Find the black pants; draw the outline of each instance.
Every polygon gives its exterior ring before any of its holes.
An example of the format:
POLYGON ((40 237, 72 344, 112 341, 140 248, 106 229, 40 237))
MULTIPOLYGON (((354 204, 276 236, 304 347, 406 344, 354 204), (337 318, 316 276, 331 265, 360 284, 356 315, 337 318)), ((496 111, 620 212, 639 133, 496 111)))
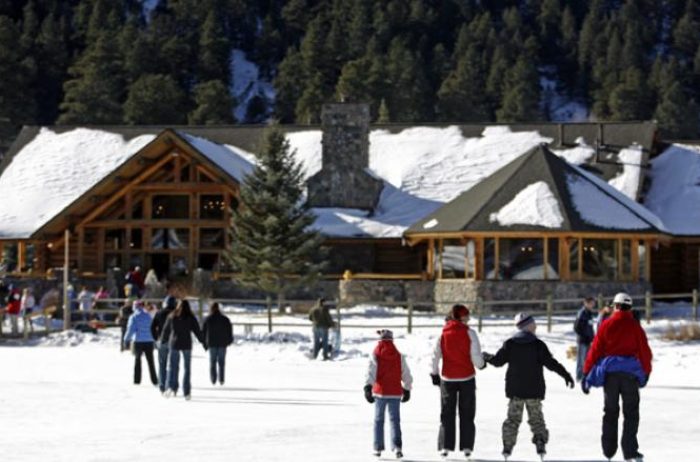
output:
POLYGON ((134 342, 134 353, 135 357, 134 370, 134 383, 138 385, 141 381, 141 355, 144 354, 148 365, 151 381, 154 385, 158 385, 158 378, 156 372, 154 361, 153 350, 154 349, 153 342, 134 342))
POLYGON ((624 459, 632 458, 638 454, 638 445, 637 434, 639 423, 639 385, 637 379, 632 375, 625 373, 609 373, 606 377, 604 388, 604 413, 602 425, 602 447, 604 455, 609 458, 613 457, 617 450, 618 428, 618 420, 620 408, 619 402, 622 397, 622 409, 624 417, 621 444, 624 459))
POLYGON ((454 451, 455 447, 456 430, 455 425, 457 408, 459 410, 460 452, 466 449, 473 450, 475 438, 475 426, 474 422, 476 405, 475 386, 475 379, 455 382, 442 381, 440 386, 441 392, 441 422, 438 440, 438 450, 447 450, 454 451))

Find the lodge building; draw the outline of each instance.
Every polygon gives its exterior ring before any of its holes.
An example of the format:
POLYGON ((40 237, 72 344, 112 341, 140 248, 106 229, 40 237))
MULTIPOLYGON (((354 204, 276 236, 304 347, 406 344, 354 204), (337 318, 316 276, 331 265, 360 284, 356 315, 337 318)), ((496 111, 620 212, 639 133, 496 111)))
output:
MULTIPOLYGON (((592 291, 608 293, 615 290, 683 292, 698 287, 697 248, 700 225, 685 227, 680 234, 664 215, 665 189, 658 185, 678 180, 655 175, 655 159, 676 148, 693 163, 700 154, 691 146, 665 145, 658 140, 655 123, 520 124, 516 125, 370 125, 368 106, 359 104, 326 104, 320 127, 281 126, 307 175, 308 200, 330 253, 325 289, 351 299, 387 296, 442 299, 512 297, 575 296, 592 291)), ((24 127, 0 165, 0 243, 6 272, 42 277, 52 268, 63 266, 66 255, 77 276, 101 281, 111 269, 138 266, 154 269, 160 277, 186 278, 198 269, 209 271, 225 285, 234 278, 223 254, 229 247, 230 208, 239 206, 239 187, 253 167, 265 127, 229 126, 223 127, 24 127)))

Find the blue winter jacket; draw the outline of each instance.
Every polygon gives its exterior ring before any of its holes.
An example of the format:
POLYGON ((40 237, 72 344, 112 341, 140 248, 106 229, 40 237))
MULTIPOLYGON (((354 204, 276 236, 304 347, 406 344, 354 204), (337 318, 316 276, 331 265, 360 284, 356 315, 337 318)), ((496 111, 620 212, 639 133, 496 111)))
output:
POLYGON ((129 317, 124 340, 126 342, 130 342, 135 335, 135 342, 139 343, 144 342, 153 342, 154 340, 151 331, 152 318, 143 308, 136 308, 135 312, 129 317))
POLYGON ((591 370, 584 380, 588 387, 600 387, 604 386, 607 373, 621 372, 633 375, 638 381, 641 388, 646 385, 648 378, 643 369, 638 359, 632 356, 609 356, 601 359, 591 370))

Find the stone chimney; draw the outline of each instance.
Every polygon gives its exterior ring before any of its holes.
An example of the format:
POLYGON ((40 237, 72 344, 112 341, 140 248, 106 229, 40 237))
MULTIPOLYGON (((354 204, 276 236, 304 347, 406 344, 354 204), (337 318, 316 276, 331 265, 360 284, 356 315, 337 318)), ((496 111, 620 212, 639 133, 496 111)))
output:
POLYGON ((369 104, 333 103, 324 105, 322 111, 322 169, 307 181, 309 202, 312 207, 334 207, 373 210, 383 187, 383 182, 369 173, 369 127, 370 117, 369 104))

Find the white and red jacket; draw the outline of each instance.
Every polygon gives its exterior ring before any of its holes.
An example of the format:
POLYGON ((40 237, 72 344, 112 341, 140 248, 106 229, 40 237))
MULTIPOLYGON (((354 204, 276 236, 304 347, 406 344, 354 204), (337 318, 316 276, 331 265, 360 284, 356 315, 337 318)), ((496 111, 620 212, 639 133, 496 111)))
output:
POLYGON ((6 308, 7 314, 12 315, 19 315, 21 311, 21 294, 17 289, 13 289, 8 298, 8 302, 6 308))
POLYGON ((410 390, 412 386, 412 377, 404 356, 396 348, 392 340, 380 340, 370 358, 366 378, 366 384, 372 385, 372 392, 373 396, 384 398, 402 398, 404 389, 410 390))
POLYGON ((484 362, 478 337, 476 332, 461 321, 451 320, 444 325, 442 334, 438 339, 435 346, 432 359, 432 374, 440 374, 443 381, 465 381, 473 379, 476 373, 475 368, 484 368, 484 362), (439 369, 440 360, 442 360, 442 370, 439 369))

